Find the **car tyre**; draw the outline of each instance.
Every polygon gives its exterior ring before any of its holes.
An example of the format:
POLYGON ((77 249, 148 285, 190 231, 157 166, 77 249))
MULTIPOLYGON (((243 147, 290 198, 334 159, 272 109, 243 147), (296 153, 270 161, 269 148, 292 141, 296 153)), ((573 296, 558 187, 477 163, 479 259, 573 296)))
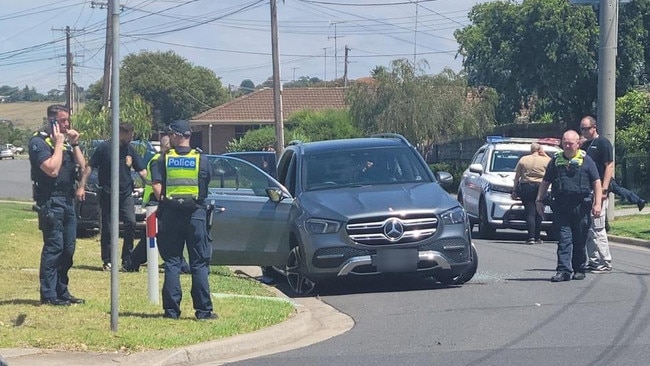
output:
POLYGON ((295 246, 289 253, 287 258, 286 271, 287 281, 292 291, 298 295, 306 295, 313 291, 316 284, 305 275, 306 268, 305 261, 299 246, 295 246))
POLYGON ((466 269, 456 276, 452 276, 448 271, 444 272, 436 273, 434 276, 436 280, 440 283, 445 286, 461 285, 469 281, 473 278, 477 271, 478 265, 478 256, 475 245, 472 242, 470 250, 471 259, 471 263, 466 269))
POLYGON ((284 277, 279 271, 279 270, 272 266, 261 266, 262 276, 267 279, 271 281, 271 283, 276 283, 284 279, 284 277))
POLYGON ((488 223, 488 217, 487 206, 484 199, 481 199, 479 206, 479 218, 478 233, 480 238, 487 239, 493 239, 496 230, 493 226, 488 223))

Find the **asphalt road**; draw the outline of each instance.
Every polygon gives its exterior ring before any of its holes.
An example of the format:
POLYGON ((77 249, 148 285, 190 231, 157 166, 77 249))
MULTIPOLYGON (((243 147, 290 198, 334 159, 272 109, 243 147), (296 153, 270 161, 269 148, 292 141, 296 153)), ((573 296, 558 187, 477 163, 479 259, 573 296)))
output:
POLYGON ((27 153, 17 156, 16 159, 4 159, 0 160, 0 199, 7 199, 25 201, 31 201, 32 197, 30 173, 30 165, 27 157, 27 153))
POLYGON ((644 248, 612 244, 614 272, 607 274, 588 274, 586 280, 551 284, 548 279, 555 273, 556 244, 552 243, 530 246, 521 243, 526 238, 520 233, 505 233, 505 240, 486 241, 476 240, 480 258, 479 271, 472 281, 460 287, 444 288, 431 281, 409 278, 364 279, 346 283, 332 283, 319 293, 320 299, 352 317, 356 324, 350 331, 327 341, 304 348, 236 363, 232 365, 374 365, 647 365, 650 354, 650 302, 647 294, 650 284, 650 251, 644 248))

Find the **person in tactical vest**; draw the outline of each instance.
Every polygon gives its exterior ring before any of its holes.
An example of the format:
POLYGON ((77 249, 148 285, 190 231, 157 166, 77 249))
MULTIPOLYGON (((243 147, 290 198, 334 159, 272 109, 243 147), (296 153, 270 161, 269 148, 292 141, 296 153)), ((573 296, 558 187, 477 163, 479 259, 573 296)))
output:
POLYGON ((79 304, 85 300, 72 296, 68 288, 69 281, 68 272, 72 265, 76 242, 77 217, 74 206, 75 195, 82 202, 85 198, 85 181, 83 177, 76 188, 78 169, 82 171, 85 167, 85 160, 79 145, 79 132, 70 128, 69 109, 62 105, 52 105, 47 108, 48 123, 43 130, 35 133, 29 140, 29 156, 33 186, 33 195, 38 211, 39 228, 42 232, 43 244, 39 273, 40 287, 40 299, 42 304, 58 306, 66 306, 72 303, 79 304))
MULTIPOLYGON (((158 202, 153 192, 151 181, 151 167, 153 163, 159 159, 161 155, 166 153, 170 148, 170 137, 164 134, 160 139, 160 152, 155 154, 150 160, 147 166, 147 175, 143 194, 142 203, 143 207, 152 206, 157 206, 158 202)), ((130 254, 124 259, 122 267, 122 272, 138 272, 140 266, 147 262, 147 246, 146 233, 143 232, 138 244, 134 247, 130 254)), ((190 273, 189 265, 185 259, 185 257, 181 257, 181 273, 186 274, 190 273)))
POLYGON ((563 151, 557 152, 548 164, 544 177, 539 187, 536 199, 536 207, 539 213, 543 215, 544 205, 543 200, 550 184, 552 200, 551 205, 554 215, 554 224, 559 233, 556 274, 551 278, 551 282, 558 282, 584 279, 587 264, 586 247, 587 234, 592 219, 601 219, 602 186, 598 172, 594 162, 584 151, 579 149, 579 134, 573 130, 568 130, 563 134, 562 145, 563 151))
POLYGON ((173 121, 168 128, 172 148, 152 164, 152 187, 155 195, 159 202, 158 211, 159 224, 158 241, 159 252, 164 262, 164 279, 162 294, 164 317, 178 319, 181 314, 180 306, 182 291, 180 282, 181 260, 184 247, 187 246, 192 280, 191 294, 196 318, 200 320, 218 318, 213 309, 208 279, 212 248, 208 239, 206 199, 211 178, 208 159, 195 149, 190 147, 191 130, 188 121, 173 121))
MULTIPOLYGON (((123 242, 121 254, 121 259, 123 263, 132 250, 135 236, 136 219, 135 214, 135 203, 133 195, 134 185, 131 170, 135 171, 144 179, 147 174, 146 167, 141 157, 131 143, 134 136, 134 125, 128 122, 119 123, 118 179, 118 212, 119 220, 123 222, 123 242)), ((111 199, 111 163, 114 157, 111 148, 112 141, 107 140, 98 145, 91 157, 83 176, 88 177, 93 169, 98 170, 99 196, 99 204, 101 211, 101 227, 100 246, 101 258, 103 263, 102 267, 104 271, 110 271, 112 266, 111 259, 111 218, 112 214, 111 199)))

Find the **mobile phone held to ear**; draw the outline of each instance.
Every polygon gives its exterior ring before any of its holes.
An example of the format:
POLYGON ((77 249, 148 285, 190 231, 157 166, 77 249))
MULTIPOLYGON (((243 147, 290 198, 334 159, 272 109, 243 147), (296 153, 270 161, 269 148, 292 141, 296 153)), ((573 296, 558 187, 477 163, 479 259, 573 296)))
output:
POLYGON ((54 119, 50 119, 50 122, 51 134, 55 133, 54 132, 54 127, 58 124, 57 120, 53 118, 54 119))

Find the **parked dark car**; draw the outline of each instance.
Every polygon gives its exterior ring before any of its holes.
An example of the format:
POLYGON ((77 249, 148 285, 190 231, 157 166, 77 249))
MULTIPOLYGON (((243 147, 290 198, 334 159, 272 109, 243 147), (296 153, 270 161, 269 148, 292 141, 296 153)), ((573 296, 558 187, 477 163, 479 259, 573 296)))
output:
POLYGON ((387 134, 373 137, 305 143, 291 142, 281 156, 277 168, 277 180, 258 167, 227 155, 209 155, 212 172, 208 200, 216 206, 211 224, 211 234, 214 239, 212 264, 263 266, 264 275, 285 278, 294 293, 306 294, 312 291, 318 282, 337 277, 364 276, 386 273, 416 273, 426 277, 433 277, 444 285, 459 285, 470 280, 476 272, 478 264, 477 248, 471 243, 469 222, 464 209, 442 186, 449 186, 453 178, 446 172, 433 173, 413 146, 401 135, 387 134))

